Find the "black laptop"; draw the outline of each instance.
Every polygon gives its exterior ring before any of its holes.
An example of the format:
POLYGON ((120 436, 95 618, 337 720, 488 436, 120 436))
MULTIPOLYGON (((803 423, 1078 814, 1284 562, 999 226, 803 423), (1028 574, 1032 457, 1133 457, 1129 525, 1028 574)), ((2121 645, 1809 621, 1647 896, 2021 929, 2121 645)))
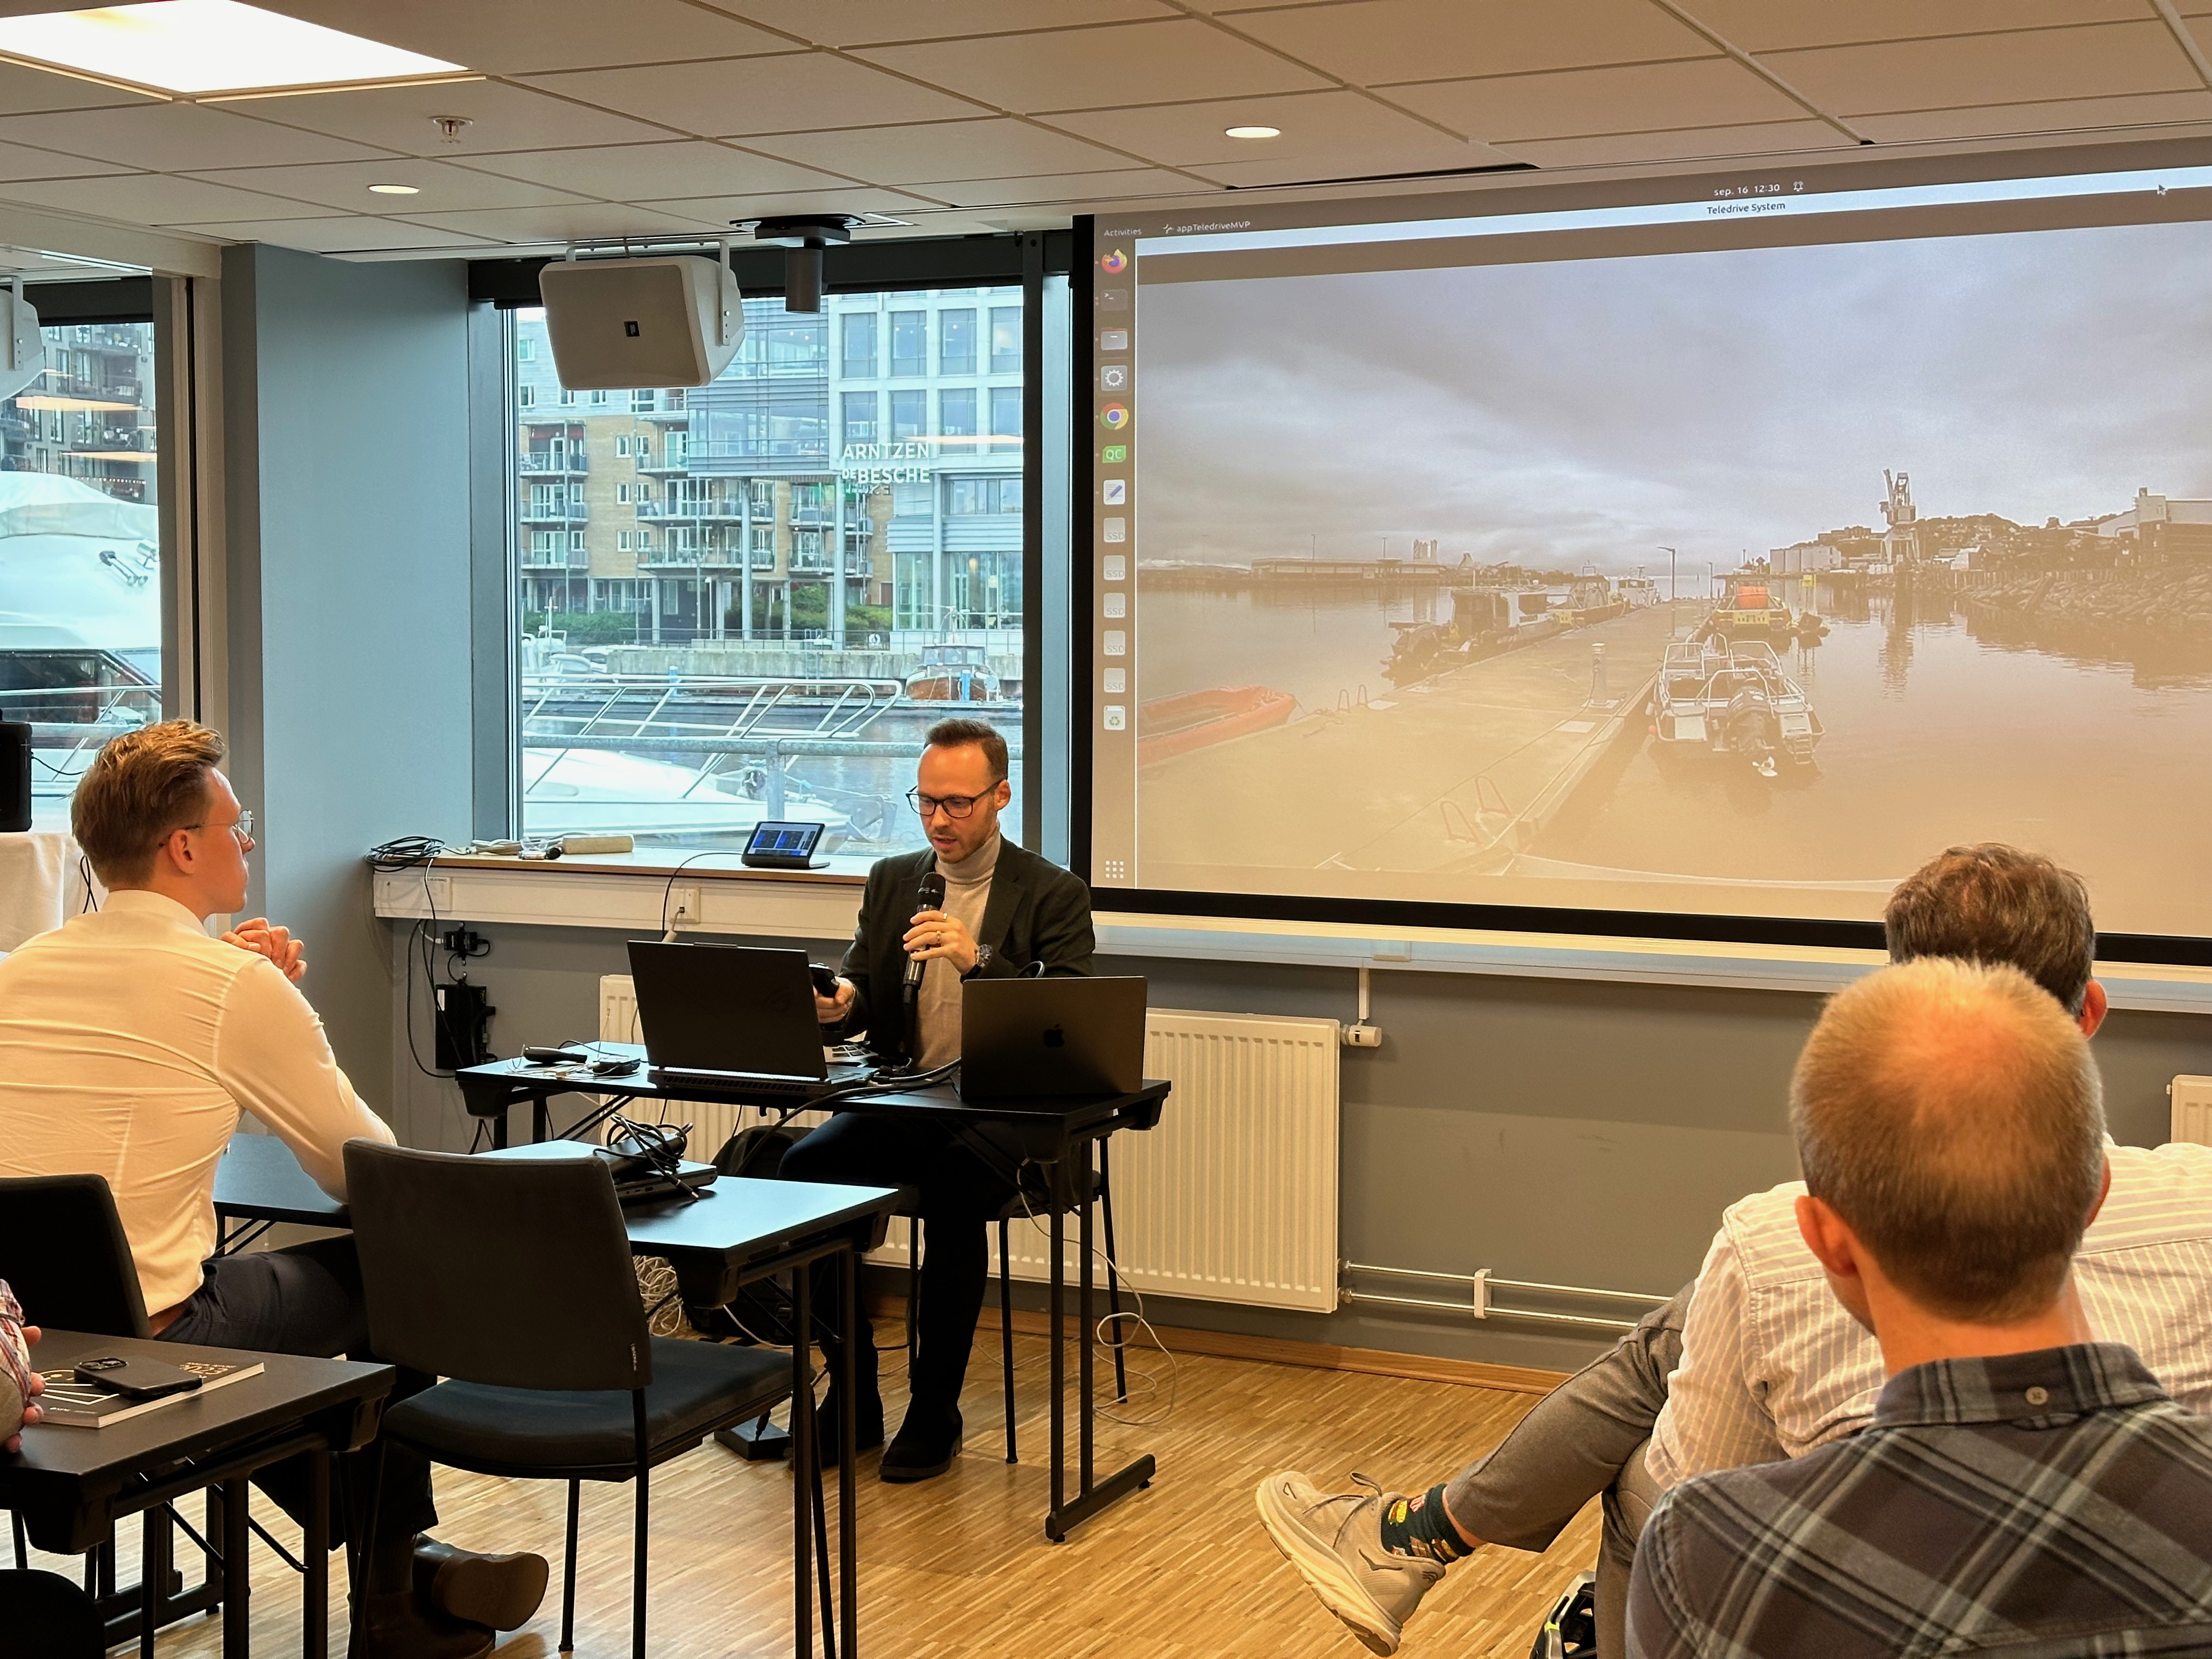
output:
POLYGON ((816 1013, 807 954, 802 951, 717 945, 631 941, 629 945, 637 1014, 650 1066, 656 1074, 731 1088, 805 1097, 866 1075, 865 1063, 827 1062, 816 1013))
POLYGON ((971 980, 963 987, 961 1095, 965 1100, 983 1101, 1127 1094, 1142 1087, 1147 983, 1142 976, 971 980))

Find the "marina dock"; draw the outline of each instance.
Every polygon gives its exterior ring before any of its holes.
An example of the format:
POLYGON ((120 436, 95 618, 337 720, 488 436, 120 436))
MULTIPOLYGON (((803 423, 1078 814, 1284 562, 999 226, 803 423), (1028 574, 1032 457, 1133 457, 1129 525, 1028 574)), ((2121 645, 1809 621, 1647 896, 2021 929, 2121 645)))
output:
POLYGON ((1435 676, 1355 706, 1310 714, 1288 725, 1147 767, 1140 855, 1150 882, 1172 885, 1172 868, 1236 863, 1281 868, 1498 873, 1528 847, 1614 740, 1643 733, 1647 695, 1673 623, 1686 628, 1696 608, 1686 602, 1671 615, 1668 605, 1650 606, 1435 676), (1603 647, 1603 683, 1595 670, 1603 647))

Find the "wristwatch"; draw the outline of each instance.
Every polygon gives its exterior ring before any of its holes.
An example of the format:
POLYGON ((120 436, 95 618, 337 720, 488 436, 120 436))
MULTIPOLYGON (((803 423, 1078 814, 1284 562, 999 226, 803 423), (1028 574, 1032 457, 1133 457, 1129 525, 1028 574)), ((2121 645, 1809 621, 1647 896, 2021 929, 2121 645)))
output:
POLYGON ((963 980, 976 976, 983 972, 993 957, 993 950, 989 945, 979 944, 976 948, 976 961, 975 966, 966 974, 962 976, 963 980))

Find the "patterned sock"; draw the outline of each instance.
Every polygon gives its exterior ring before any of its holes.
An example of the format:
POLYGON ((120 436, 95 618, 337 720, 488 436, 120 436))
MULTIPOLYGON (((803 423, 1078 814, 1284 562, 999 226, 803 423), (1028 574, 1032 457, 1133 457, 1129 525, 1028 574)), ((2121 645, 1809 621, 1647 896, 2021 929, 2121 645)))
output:
POLYGON ((1472 1549, 1449 1516, 1444 1502, 1444 1487, 1440 1485, 1420 1495, 1394 1498, 1384 1505, 1380 1519, 1380 1542, 1386 1552, 1403 1556, 1427 1559, 1447 1564, 1468 1556, 1472 1549))

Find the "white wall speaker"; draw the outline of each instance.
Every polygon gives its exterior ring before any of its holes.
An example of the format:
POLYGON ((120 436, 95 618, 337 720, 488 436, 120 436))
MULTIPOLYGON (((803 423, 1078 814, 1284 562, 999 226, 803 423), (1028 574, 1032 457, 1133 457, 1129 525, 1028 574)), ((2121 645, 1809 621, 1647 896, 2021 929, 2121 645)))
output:
POLYGON ((23 284, 17 277, 8 289, 0 289, 0 398, 10 398, 34 384, 46 366, 39 314, 23 296, 23 284))
POLYGON ((726 259, 681 254, 644 258, 555 260, 541 269, 539 284, 556 373, 563 386, 577 391, 706 386, 726 366, 744 340, 744 314, 739 289, 726 259))

